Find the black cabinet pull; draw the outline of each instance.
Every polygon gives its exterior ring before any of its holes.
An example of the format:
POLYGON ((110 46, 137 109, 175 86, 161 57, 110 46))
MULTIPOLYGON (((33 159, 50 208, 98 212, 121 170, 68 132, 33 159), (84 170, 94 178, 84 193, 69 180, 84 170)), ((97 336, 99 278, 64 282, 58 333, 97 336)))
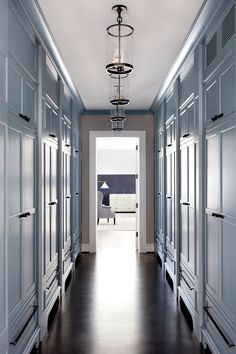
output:
POLYGON ((55 201, 53 202, 49 202, 48 204, 49 206, 56 205, 58 203, 55 201))
POLYGON ((167 147, 171 147, 172 145, 172 143, 168 144, 167 143, 167 147))
POLYGON ((172 196, 166 196, 167 199, 172 199, 172 196))
POLYGON ((46 288, 47 290, 51 290, 50 289, 52 286, 55 280, 56 279, 57 279, 58 274, 56 274, 53 278, 52 280, 46 288))
POLYGON ((235 345, 232 341, 224 332, 217 323, 216 321, 210 312, 210 307, 206 306, 202 308, 204 309, 204 310, 207 314, 218 331, 222 337, 229 348, 234 347, 235 345))
POLYGON ((65 197, 66 199, 70 199, 72 197, 70 195, 65 197))
POLYGON ((74 193, 77 195, 79 195, 79 192, 74 193))
POLYGON ((75 150, 75 153, 78 153, 79 151, 80 150, 75 150))
POLYGON ((70 147, 70 144, 65 144, 66 147, 70 147))
POLYGON ((217 213, 213 212, 212 215, 214 217, 215 217, 219 218, 224 219, 224 215, 217 213))
POLYGON ((186 138, 190 136, 190 133, 187 133, 185 134, 181 137, 186 138))
POLYGON ((190 285, 186 279, 185 279, 182 275, 181 273, 181 277, 191 292, 192 291, 194 290, 194 287, 190 286, 190 285))
POLYGON ((21 330, 17 336, 14 340, 10 342, 10 345, 12 345, 16 346, 22 335, 27 327, 29 323, 33 317, 38 308, 38 306, 31 306, 34 308, 28 319, 21 330))
POLYGON ((19 218, 24 218, 30 216, 30 212, 26 212, 21 214, 20 213, 19 218))
POLYGON ((23 119, 28 122, 30 121, 30 118, 26 115, 22 115, 24 114, 19 113, 19 117, 23 119))
POLYGON ((54 138, 58 137, 54 134, 49 134, 50 137, 54 138))
POLYGON ((213 122, 223 117, 224 115, 224 113, 219 113, 221 114, 215 115, 215 116, 211 118, 212 122, 213 122))
POLYGON ((183 202, 182 204, 185 206, 190 206, 190 203, 188 202, 183 202))
POLYGON ((162 150, 158 150, 158 153, 162 152, 160 151, 162 150))

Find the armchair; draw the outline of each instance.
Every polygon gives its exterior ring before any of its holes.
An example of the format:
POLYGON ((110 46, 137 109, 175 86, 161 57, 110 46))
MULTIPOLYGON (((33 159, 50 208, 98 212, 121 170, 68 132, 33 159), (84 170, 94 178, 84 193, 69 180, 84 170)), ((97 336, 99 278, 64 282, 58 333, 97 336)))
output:
POLYGON ((109 222, 109 218, 113 218, 114 220, 114 224, 115 226, 116 218, 116 214, 112 211, 110 206, 106 206, 102 204, 103 196, 102 192, 98 191, 97 194, 97 224, 99 224, 99 219, 102 218, 107 218, 108 223, 109 222))

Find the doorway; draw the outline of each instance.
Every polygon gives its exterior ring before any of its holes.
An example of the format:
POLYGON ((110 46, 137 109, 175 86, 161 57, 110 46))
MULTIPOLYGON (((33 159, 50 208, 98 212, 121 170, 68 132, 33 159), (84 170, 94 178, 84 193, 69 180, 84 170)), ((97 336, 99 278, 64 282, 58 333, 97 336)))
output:
POLYGON ((89 233, 90 247, 90 252, 96 252, 97 246, 98 236, 101 236, 100 241, 103 242, 102 237, 102 231, 118 231, 126 231, 132 233, 135 247, 141 252, 146 252, 146 165, 145 132, 141 131, 123 132, 118 134, 113 132, 100 132, 90 132, 90 190, 89 195, 90 213, 89 218, 90 222, 89 233), (98 218, 98 198, 102 198, 102 203, 110 209, 111 213, 108 218, 98 218), (127 155, 122 162, 122 152, 127 155), (110 159, 113 153, 114 160, 110 159))
POLYGON ((138 153, 139 142, 138 138, 132 137, 121 137, 101 137, 96 139, 96 155, 97 159, 96 163, 97 171, 97 218, 96 241, 96 247, 99 252, 108 250, 119 249, 125 251, 135 251, 137 247, 136 241, 137 223, 137 218, 136 218, 138 202, 138 177, 139 173, 138 168, 139 164, 138 162, 139 158, 138 153))

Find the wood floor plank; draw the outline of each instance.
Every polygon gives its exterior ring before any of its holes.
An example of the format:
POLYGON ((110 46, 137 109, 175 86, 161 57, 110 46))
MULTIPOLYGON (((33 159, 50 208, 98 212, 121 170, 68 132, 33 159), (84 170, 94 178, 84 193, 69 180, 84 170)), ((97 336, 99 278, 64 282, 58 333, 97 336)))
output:
POLYGON ((110 247, 106 250, 101 250, 95 254, 82 254, 71 284, 64 297, 58 313, 52 326, 48 337, 40 347, 40 354, 50 354, 54 353, 61 354, 79 353, 84 354, 116 354, 120 353, 129 354, 196 354, 204 352, 190 330, 180 309, 175 296, 169 286, 162 271, 153 254, 138 254, 135 249, 125 250, 110 247))

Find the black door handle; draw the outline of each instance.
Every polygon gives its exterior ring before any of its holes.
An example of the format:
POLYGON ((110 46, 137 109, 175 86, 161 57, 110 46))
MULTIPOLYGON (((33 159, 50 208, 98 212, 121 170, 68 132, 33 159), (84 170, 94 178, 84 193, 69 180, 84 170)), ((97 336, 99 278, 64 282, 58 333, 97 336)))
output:
POLYGON ((69 199, 71 198, 71 196, 67 196, 64 198, 69 199))
POLYGON ((30 118, 26 115, 22 115, 24 114, 19 113, 19 117, 23 119, 28 122, 30 121, 30 118))
POLYGON ((55 138, 56 138, 56 135, 54 134, 49 134, 50 137, 55 138))
POLYGON ((30 212, 26 212, 21 214, 20 213, 19 218, 24 218, 30 216, 30 212))
POLYGON ((183 202, 182 204, 185 206, 190 206, 190 203, 188 202, 183 202))
POLYGON ((55 202, 49 202, 48 204, 49 206, 56 205, 58 203, 54 201, 55 202))
POLYGON ((65 144, 66 147, 70 147, 70 144, 65 144))
POLYGON ((219 218, 224 219, 224 215, 217 213, 213 212, 212 215, 214 217, 215 217, 219 218))
POLYGON ((167 145, 167 147, 171 147, 172 145, 172 143, 171 143, 167 145))
POLYGON ((185 134, 181 137, 186 138, 190 136, 190 133, 187 133, 185 134))
POLYGON ((224 115, 224 113, 219 113, 221 114, 216 115, 210 119, 213 121, 213 122, 223 117, 224 115))
POLYGON ((172 196, 166 196, 167 199, 172 199, 172 196))

